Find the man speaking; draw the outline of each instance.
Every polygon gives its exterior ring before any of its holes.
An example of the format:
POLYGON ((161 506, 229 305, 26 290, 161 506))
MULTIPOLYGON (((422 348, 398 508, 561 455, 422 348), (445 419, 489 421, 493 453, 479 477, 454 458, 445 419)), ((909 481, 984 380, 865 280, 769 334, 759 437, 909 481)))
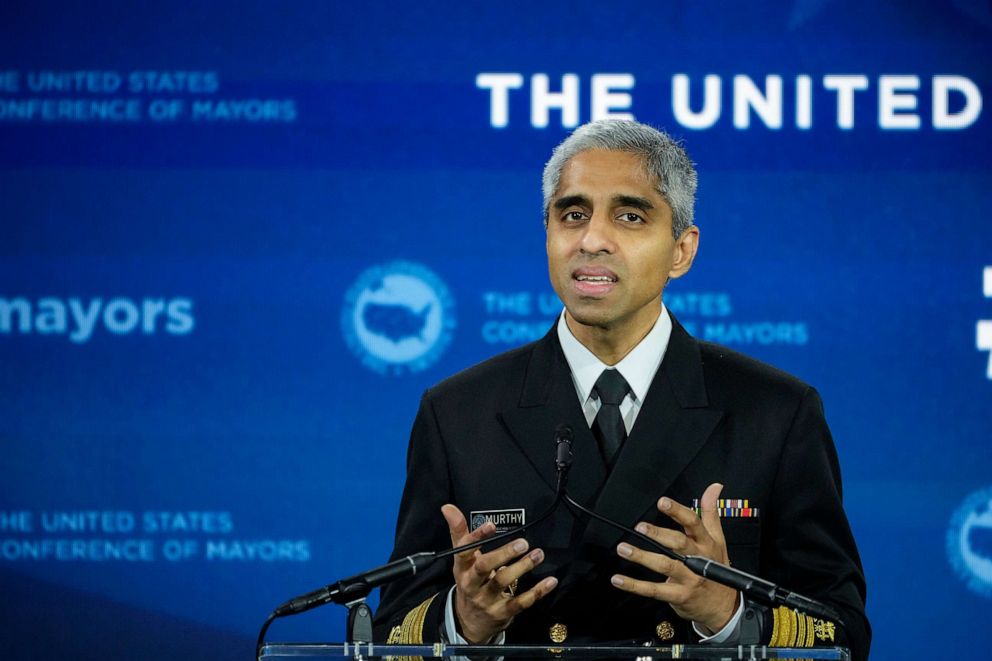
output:
POLYGON ((665 308, 661 295, 667 282, 690 271, 700 241, 692 217, 697 175, 685 151, 666 134, 633 121, 600 121, 581 126, 556 148, 544 170, 543 187, 549 279, 566 309, 544 339, 480 363, 425 392, 410 438, 406 482, 398 520, 393 558, 479 540, 534 519, 554 500, 554 434, 562 423, 574 429, 575 456, 568 489, 576 500, 600 514, 632 527, 678 552, 715 559, 831 605, 842 614, 843 624, 750 602, 734 590, 699 577, 630 536, 561 508, 548 520, 495 549, 471 551, 383 589, 375 638, 392 642, 533 643, 757 643, 781 646, 846 645, 857 659, 867 658, 871 631, 864 613, 865 582, 858 554, 842 505, 838 460, 816 391, 793 377, 723 347, 693 339, 665 308), (741 640, 757 630, 760 641, 741 640))

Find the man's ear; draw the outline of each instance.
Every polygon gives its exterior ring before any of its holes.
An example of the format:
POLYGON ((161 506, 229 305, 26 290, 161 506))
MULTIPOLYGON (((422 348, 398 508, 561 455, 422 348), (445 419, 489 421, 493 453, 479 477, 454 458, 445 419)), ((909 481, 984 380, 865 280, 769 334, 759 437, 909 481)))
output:
POLYGON ((699 230, 697 226, 693 225, 685 229, 675 243, 674 257, 671 269, 669 272, 669 278, 675 279, 680 277, 689 271, 693 263, 698 249, 699 241, 699 230))

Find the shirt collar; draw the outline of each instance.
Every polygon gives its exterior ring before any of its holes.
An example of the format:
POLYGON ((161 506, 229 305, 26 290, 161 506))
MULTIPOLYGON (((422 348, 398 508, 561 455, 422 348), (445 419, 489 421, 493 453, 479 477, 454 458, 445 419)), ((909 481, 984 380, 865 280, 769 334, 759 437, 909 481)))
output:
MULTIPOLYGON (((661 314, 651 330, 615 367, 629 384, 633 395, 636 401, 643 402, 649 388, 665 355, 672 331, 672 323, 666 308, 662 302, 661 314)), ((602 371, 610 368, 577 340, 568 327, 563 310, 557 326, 558 337, 570 369, 577 392, 583 403, 591 397, 593 388, 602 371)))

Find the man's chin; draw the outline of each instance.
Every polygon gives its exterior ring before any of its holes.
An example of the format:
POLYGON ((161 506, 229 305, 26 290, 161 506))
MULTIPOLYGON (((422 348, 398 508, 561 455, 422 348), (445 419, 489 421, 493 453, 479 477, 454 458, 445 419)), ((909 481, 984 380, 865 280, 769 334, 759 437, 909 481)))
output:
POLYGON ((610 328, 615 320, 610 310, 598 308, 597 306, 586 304, 580 304, 576 305, 566 305, 567 315, 571 324, 577 324, 588 327, 602 329, 606 330, 610 328))

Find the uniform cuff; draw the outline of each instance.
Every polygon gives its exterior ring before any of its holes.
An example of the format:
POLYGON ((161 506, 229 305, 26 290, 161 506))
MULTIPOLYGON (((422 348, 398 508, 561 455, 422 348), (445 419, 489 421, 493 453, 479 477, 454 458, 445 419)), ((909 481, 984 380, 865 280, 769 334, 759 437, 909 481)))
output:
MULTIPOLYGON (((444 622, 445 624, 443 633, 446 641, 451 644, 468 645, 468 641, 458 633, 454 609, 454 598, 455 586, 449 590, 446 600, 444 622)), ((502 645, 505 641, 505 631, 501 631, 489 644, 496 645, 502 645)))
POLYGON ((739 639, 740 633, 740 624, 744 609, 744 599, 742 594, 738 592, 738 606, 736 612, 724 627, 720 631, 707 635, 703 631, 701 626, 694 621, 692 624, 694 630, 700 637, 700 642, 717 644, 729 642, 735 642, 739 639))

